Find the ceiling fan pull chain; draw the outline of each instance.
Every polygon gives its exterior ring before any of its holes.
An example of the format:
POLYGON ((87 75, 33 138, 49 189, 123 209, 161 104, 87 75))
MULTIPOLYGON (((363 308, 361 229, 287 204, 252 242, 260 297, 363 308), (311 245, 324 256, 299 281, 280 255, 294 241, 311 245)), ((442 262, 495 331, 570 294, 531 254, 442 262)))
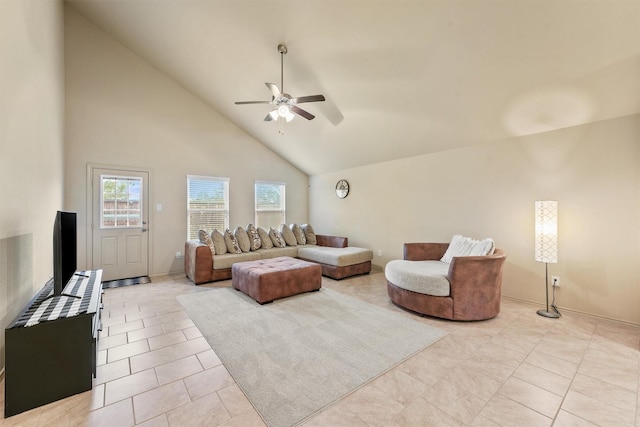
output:
POLYGON ((284 125, 285 119, 282 117, 278 117, 277 122, 278 120, 278 132, 280 135, 284 135, 284 125))

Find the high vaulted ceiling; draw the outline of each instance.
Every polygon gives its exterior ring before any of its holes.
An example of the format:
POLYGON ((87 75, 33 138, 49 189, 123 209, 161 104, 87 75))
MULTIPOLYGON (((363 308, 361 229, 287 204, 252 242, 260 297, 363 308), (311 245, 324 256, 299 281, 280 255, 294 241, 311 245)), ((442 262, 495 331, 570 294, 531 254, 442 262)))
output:
POLYGON ((640 112, 640 0, 384 0, 66 0, 72 7, 274 151, 310 175, 587 123, 640 112), (324 94, 327 102, 300 105, 317 117, 311 121, 298 117, 283 126, 284 135, 278 134, 279 124, 262 120, 271 108, 267 105, 234 105, 235 101, 271 99, 264 82, 280 83, 280 42, 289 47, 284 59, 284 87, 293 96, 324 94))

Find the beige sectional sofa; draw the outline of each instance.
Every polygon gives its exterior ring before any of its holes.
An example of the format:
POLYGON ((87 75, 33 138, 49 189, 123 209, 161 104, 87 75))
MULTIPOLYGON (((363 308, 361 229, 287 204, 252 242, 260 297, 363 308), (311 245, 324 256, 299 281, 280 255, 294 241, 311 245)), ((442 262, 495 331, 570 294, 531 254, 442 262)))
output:
MULTIPOLYGON (((246 244, 241 252, 237 253, 237 248, 231 252, 216 254, 215 246, 207 243, 206 237, 199 240, 190 240, 185 243, 185 274, 196 284, 200 284, 215 281, 231 279, 232 275, 232 265, 237 262, 249 261, 286 256, 297 258, 317 263, 322 267, 322 274, 333 279, 341 279, 360 274, 365 274, 371 272, 371 262, 374 253, 369 249, 348 246, 348 238, 344 237, 321 235, 316 235, 310 226, 304 227, 307 240, 298 236, 298 240, 292 239, 288 231, 294 228, 292 224, 288 226, 282 225, 279 231, 284 231, 287 238, 284 247, 269 247, 275 240, 268 245, 260 245, 255 249, 254 239, 250 238, 250 249, 246 251, 246 244)), ((237 226, 232 234, 229 230, 224 233, 228 240, 230 235, 243 235, 241 228, 237 226)), ((264 241, 265 230, 261 234, 264 241)), ((235 247, 229 244, 229 249, 235 247)))

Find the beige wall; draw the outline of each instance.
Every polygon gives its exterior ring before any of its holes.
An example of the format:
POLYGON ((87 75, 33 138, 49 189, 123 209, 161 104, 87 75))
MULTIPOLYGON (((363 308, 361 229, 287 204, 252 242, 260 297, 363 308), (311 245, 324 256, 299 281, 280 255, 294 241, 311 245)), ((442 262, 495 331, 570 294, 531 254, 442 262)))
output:
POLYGON ((63 127, 64 121, 63 38, 62 3, 53 1, 41 0, 0 0, 0 183, 0 270, 0 372, 4 367, 4 329, 30 299, 52 276, 52 235, 56 209, 62 209, 63 191, 63 127))
POLYGON ((550 275, 560 275, 561 285, 556 295, 559 307, 624 321, 640 324, 640 167, 640 114, 479 146, 453 150, 310 177, 310 221, 317 231, 347 235, 352 245, 363 245, 376 250, 375 265, 383 266, 389 259, 402 258, 402 243, 415 241, 449 241, 452 235, 459 233, 477 238, 493 237, 497 245, 507 251, 508 256, 503 286, 505 296, 544 304, 544 264, 534 262, 533 225, 534 200, 559 200, 559 264, 549 264, 550 275), (336 180, 346 178, 352 186, 347 199, 337 199, 334 190, 336 180), (382 250, 382 257, 377 256, 377 249, 382 250))
POLYGON ((87 164, 101 164, 134 167, 151 170, 151 211, 150 224, 151 252, 150 275, 183 271, 182 259, 175 259, 175 252, 184 250, 186 235, 186 178, 188 174, 230 177, 230 226, 254 223, 254 180, 287 182, 287 222, 306 222, 308 217, 308 177, 259 143, 189 92, 67 6, 65 12, 66 126, 66 143, 65 206, 78 212, 79 250, 79 268, 92 267, 87 258, 87 164), (156 204, 162 204, 162 211, 155 211, 156 204))

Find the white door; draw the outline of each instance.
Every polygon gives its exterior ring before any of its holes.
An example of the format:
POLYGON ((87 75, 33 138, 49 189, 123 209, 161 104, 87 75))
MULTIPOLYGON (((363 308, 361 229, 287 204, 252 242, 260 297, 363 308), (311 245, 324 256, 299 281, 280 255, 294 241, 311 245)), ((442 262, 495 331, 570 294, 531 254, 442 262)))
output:
POLYGON ((92 269, 103 269, 102 279, 106 281, 148 275, 148 205, 148 172, 140 171, 93 168, 92 173, 92 269))

